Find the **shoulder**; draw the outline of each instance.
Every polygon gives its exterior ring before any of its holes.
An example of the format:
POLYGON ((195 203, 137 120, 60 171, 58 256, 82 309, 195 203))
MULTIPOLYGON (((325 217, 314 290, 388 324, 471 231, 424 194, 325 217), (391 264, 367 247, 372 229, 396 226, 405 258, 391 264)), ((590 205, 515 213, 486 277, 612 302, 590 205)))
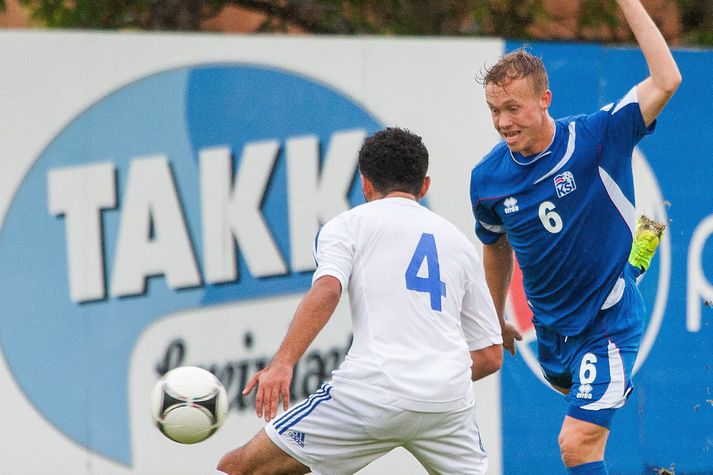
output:
POLYGON ((359 205, 343 212, 333 217, 323 224, 317 234, 317 240, 320 240, 325 237, 339 236, 343 237, 345 234, 349 234, 352 227, 352 223, 356 220, 361 212, 359 208, 364 205, 359 205))
POLYGON ((608 105, 590 114, 582 114, 566 117, 558 120, 564 127, 569 129, 569 134, 574 134, 578 137, 587 136, 593 139, 599 140, 607 130, 609 119, 608 105))
POLYGON ((464 232, 459 229, 454 223, 437 213, 427 208, 424 207, 424 213, 427 213, 432 221, 436 225, 435 227, 441 234, 445 235, 452 244, 461 248, 461 251, 468 255, 473 255, 477 257, 477 252, 473 244, 469 239, 464 232))
POLYGON ((504 174, 503 165, 509 158, 510 153, 505 142, 500 142, 475 165, 471 170, 470 185, 470 194, 473 205, 477 202, 480 196, 484 196, 483 193, 488 194, 488 190, 504 174))
POLYGON ((622 97, 618 101, 610 103, 602 107, 600 110, 610 115, 614 115, 622 111, 628 111, 632 109, 639 110, 639 102, 637 88, 635 85, 622 97))
POLYGON ((375 200, 373 201, 360 203, 349 209, 342 212, 333 219, 338 219, 342 221, 350 221, 354 220, 377 213, 382 212, 385 201, 383 200, 375 200))
POLYGON ((505 142, 501 141, 488 152, 471 170, 471 177, 472 179, 481 177, 488 174, 493 168, 495 168, 500 161, 504 156, 509 155, 509 151, 505 142))
POLYGON ((583 126, 595 131, 605 131, 613 123, 618 123, 635 122, 639 119, 643 120, 641 115, 637 90, 635 85, 626 94, 616 101, 606 104, 598 110, 588 115, 581 116, 577 116, 578 122, 582 122, 583 126))
POLYGON ((378 227, 380 223, 399 212, 399 204, 390 199, 379 199, 369 202, 361 203, 350 209, 342 212, 327 222, 324 226, 351 228, 370 226, 374 226, 378 227))
POLYGON ((464 233, 454 224, 449 220, 429 208, 423 207, 426 213, 428 213, 441 229, 454 235, 458 239, 468 241, 468 239, 464 233))
POLYGON ((639 107, 638 95, 636 86, 633 86, 626 94, 616 101, 606 104, 599 109, 591 113, 574 115, 558 119, 559 122, 585 122, 599 119, 600 120, 613 116, 623 111, 629 113, 638 111, 639 107))

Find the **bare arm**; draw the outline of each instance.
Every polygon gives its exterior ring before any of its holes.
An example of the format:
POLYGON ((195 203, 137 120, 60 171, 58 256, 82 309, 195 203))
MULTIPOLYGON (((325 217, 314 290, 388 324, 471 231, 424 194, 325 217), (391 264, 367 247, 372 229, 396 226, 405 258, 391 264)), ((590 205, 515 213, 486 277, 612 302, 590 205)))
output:
POLYGON ((283 409, 287 409, 289 402, 289 390, 294 366, 301 357, 332 315, 340 299, 341 293, 341 284, 336 278, 326 275, 317 280, 302 300, 296 311, 287 333, 270 364, 251 378, 243 391, 244 395, 248 394, 257 386, 255 405, 258 418, 264 415, 266 423, 276 416, 279 405, 279 399, 282 398, 283 409))
POLYGON ((472 362, 471 373, 471 377, 472 381, 476 381, 496 372, 501 368, 503 360, 503 345, 497 344, 475 351, 470 352, 472 362))
POLYGON ((641 111, 646 125, 650 126, 676 91, 682 80, 681 75, 665 40, 655 24, 639 0, 618 0, 619 5, 643 53, 649 69, 650 76, 638 85, 637 90, 641 111))
POLYGON ((503 235, 498 241, 493 244, 483 246, 483 261, 486 281, 492 297, 493 301, 503 334, 503 346, 511 355, 515 355, 515 345, 514 340, 522 341, 522 337, 513 325, 505 321, 505 308, 507 296, 513 268, 513 260, 512 249, 509 243, 507 236, 503 235))

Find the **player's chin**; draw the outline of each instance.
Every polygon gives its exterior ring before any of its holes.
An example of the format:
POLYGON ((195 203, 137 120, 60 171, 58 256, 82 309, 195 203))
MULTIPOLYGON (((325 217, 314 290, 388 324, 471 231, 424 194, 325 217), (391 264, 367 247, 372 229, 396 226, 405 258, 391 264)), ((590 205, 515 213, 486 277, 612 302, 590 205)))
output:
POLYGON ((505 142, 506 146, 507 146, 511 153, 518 153, 522 154, 523 152, 523 148, 524 148, 522 144, 519 140, 515 139, 516 140, 507 140, 506 138, 505 142))
POLYGON ((521 149, 516 147, 512 147, 508 145, 508 147, 509 151, 513 154, 520 153, 521 151, 521 149))

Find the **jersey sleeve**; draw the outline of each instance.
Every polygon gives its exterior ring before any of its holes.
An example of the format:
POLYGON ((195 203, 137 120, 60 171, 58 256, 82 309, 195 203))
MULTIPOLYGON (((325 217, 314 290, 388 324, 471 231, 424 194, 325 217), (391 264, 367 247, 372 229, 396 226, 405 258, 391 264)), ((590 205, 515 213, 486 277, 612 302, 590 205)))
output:
POLYGON ((475 231, 476 235, 481 242, 485 244, 493 244, 505 233, 505 229, 500 218, 489 205, 490 201, 482 201, 478 193, 478 176, 475 168, 471 175, 470 191, 471 205, 475 220, 475 231))
POLYGON ((630 158, 635 146, 642 138, 655 130, 656 122, 647 127, 644 121, 639 104, 637 87, 633 86, 618 102, 605 106, 601 111, 592 115, 590 121, 595 123, 594 127, 605 137, 604 144, 616 153, 608 155, 615 159, 622 157, 630 158))
POLYGON ((479 240, 484 244, 492 244, 499 240, 505 232, 505 228, 500 219, 493 211, 493 210, 481 202, 479 202, 473 207, 473 211, 475 219, 475 233, 479 240))
POLYGON ((461 323, 464 336, 470 351, 476 351, 497 344, 502 344, 502 333, 493 302, 486 283, 481 259, 473 251, 471 278, 465 293, 461 313, 461 323))
POLYGON ((612 119, 611 120, 610 133, 614 140, 618 141, 626 150, 632 151, 635 145, 645 136, 653 132, 656 125, 656 120, 648 128, 645 123, 639 103, 637 86, 634 86, 619 102, 614 105, 611 112, 612 119))
POLYGON ((338 279, 344 292, 347 288, 351 274, 355 247, 353 235, 343 215, 339 215, 326 223, 319 232, 315 241, 314 255, 318 267, 312 275, 312 284, 322 276, 329 275, 338 279))

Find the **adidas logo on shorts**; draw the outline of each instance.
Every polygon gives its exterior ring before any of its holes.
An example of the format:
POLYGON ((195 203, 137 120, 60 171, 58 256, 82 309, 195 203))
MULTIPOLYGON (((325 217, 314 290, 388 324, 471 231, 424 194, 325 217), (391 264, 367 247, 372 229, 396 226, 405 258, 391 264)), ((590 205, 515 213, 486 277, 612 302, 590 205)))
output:
POLYGON ((304 448, 305 434, 301 432, 295 431, 289 431, 287 435, 301 447, 304 448))

